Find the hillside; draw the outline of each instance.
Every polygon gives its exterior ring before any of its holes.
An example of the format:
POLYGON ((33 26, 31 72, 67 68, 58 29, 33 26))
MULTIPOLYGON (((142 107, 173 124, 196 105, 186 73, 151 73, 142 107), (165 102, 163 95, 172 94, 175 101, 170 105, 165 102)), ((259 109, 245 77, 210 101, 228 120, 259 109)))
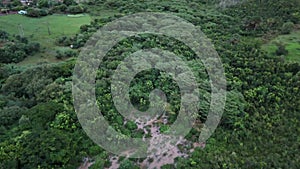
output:
POLYGON ((1 3, 0 32, 0 168, 88 168, 92 169, 105 168, 133 169, 138 168, 211 168, 215 169, 236 168, 283 168, 296 169, 300 168, 300 113, 300 33, 300 2, 296 0, 246 0, 242 1, 204 0, 143 1, 137 0, 92 0, 81 2, 66 0, 61 2, 40 0, 36 3, 24 7, 17 1, 1 3), (206 122, 210 117, 211 106, 216 112, 224 102, 224 110, 216 129, 208 139, 201 142, 197 138, 210 129, 206 122), (164 34, 156 34, 145 32, 124 38, 114 34, 122 28, 128 29, 122 33, 126 35, 138 30, 161 30, 164 34), (189 129, 184 120, 194 118, 191 128, 184 136, 174 139, 173 134, 189 129), (132 139, 149 140, 148 156, 142 156, 146 144, 138 148, 138 141, 132 139), (6 10, 15 12, 16 9, 27 10, 31 15, 6 14, 6 10), (140 12, 149 12, 147 17, 137 17, 137 21, 129 17, 140 12), (169 58, 165 58, 156 51, 152 53, 150 49, 167 51, 169 58), (162 21, 159 14, 151 15, 156 12, 173 16, 162 21), (202 46, 199 51, 192 47, 198 40, 202 46), (93 106, 97 106, 103 116, 93 113, 93 106), (222 92, 226 92, 226 101, 212 102, 223 97, 222 92), (201 29, 196 34, 188 33, 193 28, 201 29), (203 53, 204 57, 199 59, 196 52, 203 53), (189 108, 197 111, 189 114, 189 108), (167 71, 175 71, 174 76, 167 71), (180 40, 175 37, 188 37, 180 40), (98 146, 99 141, 106 145, 98 146), (156 95, 163 99, 157 101, 156 95), (154 112, 157 116, 147 115, 154 112), (218 56, 217 60, 209 56, 218 56), (108 49, 111 42, 114 46, 108 49), (195 40, 189 41, 192 36, 195 40))

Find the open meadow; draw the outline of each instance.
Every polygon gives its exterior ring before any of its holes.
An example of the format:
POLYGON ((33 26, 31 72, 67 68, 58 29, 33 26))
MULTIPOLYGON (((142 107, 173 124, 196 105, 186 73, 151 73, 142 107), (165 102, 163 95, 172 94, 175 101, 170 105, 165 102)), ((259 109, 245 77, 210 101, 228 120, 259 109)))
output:
POLYGON ((35 41, 40 43, 43 51, 44 52, 28 57, 23 61, 19 64, 30 64, 42 62, 55 62, 56 60, 55 56, 56 49, 61 47, 55 46, 55 40, 62 36, 69 36, 74 35, 79 32, 80 26, 84 24, 89 24, 91 20, 90 16, 85 14, 69 16, 67 15, 52 15, 44 17, 38 18, 32 18, 20 15, 14 14, 16 15, 12 15, 0 16, 0 29, 5 31, 12 35, 14 34, 26 37, 31 41, 35 41))

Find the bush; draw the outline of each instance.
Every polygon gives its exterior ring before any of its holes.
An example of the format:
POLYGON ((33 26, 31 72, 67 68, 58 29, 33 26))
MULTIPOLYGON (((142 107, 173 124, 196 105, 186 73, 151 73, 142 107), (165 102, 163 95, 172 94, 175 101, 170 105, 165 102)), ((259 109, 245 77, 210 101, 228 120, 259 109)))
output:
POLYGON ((285 45, 281 43, 277 43, 276 46, 277 44, 277 49, 275 53, 277 56, 286 55, 288 54, 288 50, 286 50, 285 45))
POLYGON ((118 168, 123 169, 135 169, 140 168, 136 166, 134 162, 129 160, 130 159, 126 159, 124 160, 120 163, 120 167, 118 168))
POLYGON ((73 6, 69 6, 67 10, 67 12, 71 13, 72 14, 77 14, 85 12, 85 8, 81 5, 77 5, 73 6))
POLYGON ((284 34, 290 34, 294 27, 294 23, 292 22, 287 22, 285 23, 284 23, 281 29, 281 33, 284 34))
POLYGON ((77 56, 77 52, 70 49, 66 49, 64 50, 57 50, 56 53, 56 58, 59 59, 67 58, 72 57, 76 57, 77 56))
POLYGON ((39 0, 38 3, 38 7, 41 8, 45 8, 49 7, 49 5, 48 0, 39 0))
POLYGON ((89 25, 84 24, 86 25, 81 25, 80 27, 80 31, 83 32, 87 32, 89 28, 89 25))
POLYGON ((32 42, 28 44, 26 50, 25 48, 26 53, 30 54, 35 53, 40 51, 40 44, 36 42, 32 42))
POLYGON ((65 4, 61 4, 61 5, 56 6, 52 8, 51 12, 53 13, 58 12, 65 12, 67 10, 67 6, 65 4))
POLYGON ((56 42, 58 45, 66 46, 70 46, 72 43, 72 39, 68 37, 64 36, 60 37, 56 40, 56 42))
POLYGON ((39 9, 40 15, 41 16, 47 16, 48 15, 48 11, 43 9, 41 9, 40 11, 39 9))
POLYGON ((48 15, 48 11, 43 9, 33 8, 29 8, 27 11, 27 16, 31 17, 35 17, 46 16, 48 15))
POLYGON ((3 63, 10 63, 12 62, 17 63, 21 61, 26 57, 26 53, 22 50, 19 50, 24 47, 22 47, 17 45, 11 44, 7 45, 6 45, 2 48, 0 48, 0 62, 3 63))
POLYGON ((39 17, 40 15, 40 13, 38 9, 34 8, 29 8, 27 11, 27 16, 32 17, 39 17))
MULTIPOLYGON (((21 72, 22 70, 22 68, 16 67, 12 64, 0 64, 0 80, 3 82, 10 76, 14 74, 17 74, 21 72)), ((2 103, 2 98, 0 94, 0 103, 1 101, 2 103)), ((1 103, 0 104, 1 106, 1 103)))
MULTIPOLYGON (((40 44, 35 42, 32 42, 28 43, 28 39, 27 38, 16 35, 14 40, 13 40, 10 42, 5 43, 1 48, 0 46, 0 63, 13 63, 11 62, 17 63, 21 61, 26 57, 36 52, 39 52, 40 48, 40 44)), ((3 38, 8 39, 9 37, 7 33, 3 31, 0 31, 0 38, 3 38)))

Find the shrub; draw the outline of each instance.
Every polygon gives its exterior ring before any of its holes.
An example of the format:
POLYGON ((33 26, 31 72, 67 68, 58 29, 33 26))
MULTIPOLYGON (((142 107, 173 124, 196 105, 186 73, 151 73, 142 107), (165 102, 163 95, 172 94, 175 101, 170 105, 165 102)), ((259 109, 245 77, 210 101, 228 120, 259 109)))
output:
POLYGON ((64 50, 57 50, 56 53, 56 57, 57 59, 61 59, 66 58, 73 57, 77 56, 77 52, 70 49, 66 49, 64 50))
POLYGON ((80 31, 83 32, 87 32, 89 28, 89 25, 84 24, 86 25, 81 25, 80 27, 80 31))
POLYGON ((118 168, 123 169, 135 169, 140 168, 136 166, 133 161, 128 160, 130 159, 126 159, 124 160, 120 163, 120 167, 118 168))
POLYGON ((10 63, 12 62, 17 63, 21 61, 26 57, 26 53, 22 50, 19 49, 24 48, 16 45, 22 45, 20 44, 15 45, 13 44, 8 44, 10 45, 6 45, 2 48, 0 48, 0 62, 3 63, 10 63))
POLYGON ((47 16, 48 15, 48 11, 43 9, 41 9, 40 11, 39 9, 40 16, 47 16))
POLYGON ((56 6, 52 8, 51 12, 53 13, 58 12, 65 12, 67 10, 67 6, 65 4, 61 4, 61 5, 56 6))
POLYGON ((10 38, 9 35, 5 31, 1 31, 0 29, 0 39, 6 39, 4 45, 0 47, 0 63, 12 63, 12 62, 16 63, 21 61, 26 57, 29 55, 39 51, 40 49, 40 44, 35 42, 31 42, 29 43, 27 38, 17 35, 16 34, 10 42, 6 40, 11 39, 10 38))
POLYGON ((277 49, 275 53, 277 56, 286 55, 288 54, 288 50, 286 50, 285 45, 281 43, 277 43, 276 46, 277 44, 277 49))
POLYGON ((290 34, 294 27, 294 23, 292 22, 287 22, 285 23, 284 23, 281 29, 281 33, 284 34, 290 34))
POLYGON ((38 9, 34 8, 29 8, 27 11, 27 16, 32 17, 39 17, 40 15, 40 13, 38 9))
POLYGON ((73 6, 69 6, 67 10, 67 12, 71 13, 72 14, 77 14, 85 12, 85 8, 81 5, 77 5, 73 6))
POLYGON ((70 46, 72 43, 72 39, 68 37, 64 36, 60 37, 56 40, 56 42, 58 45, 66 46, 70 46))
POLYGON ((40 51, 40 44, 36 42, 32 42, 28 44, 26 50, 25 48, 26 53, 30 54, 35 53, 40 51))
MULTIPOLYGON (((0 64, 0 80, 3 81, 10 76, 14 74, 17 74, 21 72, 22 70, 22 68, 16 67, 12 64, 0 64)), ((1 95, 0 94, 0 103, 2 99, 1 95)))
POLYGON ((41 8, 45 8, 49 7, 49 5, 48 0, 39 0, 38 3, 38 7, 41 8))
POLYGON ((27 16, 32 17, 37 17, 44 16, 48 15, 48 11, 43 9, 33 8, 29 8, 27 11, 27 16))

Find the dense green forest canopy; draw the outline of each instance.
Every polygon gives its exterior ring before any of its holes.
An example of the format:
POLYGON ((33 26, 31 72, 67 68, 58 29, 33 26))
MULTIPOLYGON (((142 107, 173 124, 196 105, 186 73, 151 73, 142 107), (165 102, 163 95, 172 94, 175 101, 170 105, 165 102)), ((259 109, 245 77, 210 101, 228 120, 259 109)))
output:
MULTIPOLYGON (((22 60, 38 53, 43 54, 39 44, 30 37, 9 34, 7 30, 0 30, 0 168, 78 168, 83 162, 83 158, 88 157, 93 164, 89 168, 109 168, 112 164, 112 155, 93 142, 82 129, 73 106, 72 87, 72 75, 78 53, 93 34, 104 25, 125 15, 140 12, 165 12, 174 14, 200 27, 207 37, 210 38, 223 63, 227 82, 227 96, 225 110, 219 126, 213 135, 207 141, 204 148, 198 147, 187 157, 177 157, 174 163, 165 165, 161 168, 300 168, 300 155, 299 151, 300 141, 300 66, 297 60, 290 60, 286 57, 300 58, 300 56, 290 56, 289 50, 283 42, 277 42, 274 55, 266 51, 261 47, 276 37, 300 31, 300 0, 260 0, 228 1, 188 0, 179 1, 99 0, 90 0, 79 4, 71 0, 64 0, 63 3, 50 5, 41 0, 38 6, 30 7, 53 13, 78 13, 85 12, 92 17, 91 23, 80 26, 78 33, 70 36, 63 35, 53 41, 55 46, 69 49, 56 52, 57 62, 22 65, 22 60)), ((143 34, 125 39, 110 50, 97 70, 96 93, 98 104, 104 115, 114 129, 128 136, 141 138, 146 134, 132 121, 126 121, 116 109, 113 103, 110 89, 111 75, 121 61, 130 54, 141 49, 158 48, 170 51, 183 58, 197 76, 197 81, 201 83, 199 110, 197 121, 199 125, 195 125, 185 138, 192 142, 197 141, 201 126, 205 121, 209 107, 211 86, 204 66, 194 61, 194 53, 185 45, 169 37, 147 34, 143 34)), ((169 131, 167 127, 175 121, 180 107, 180 89, 172 78, 154 69, 138 73, 131 83, 129 92, 131 101, 138 110, 147 110, 149 103, 149 95, 152 90, 158 88, 165 92, 169 104, 168 111, 168 124, 158 124, 162 133, 169 131)), ((120 168, 140 168, 141 159, 127 159, 122 156, 119 160, 120 168)), ((300 35, 291 43, 300 43, 300 35)), ((300 50, 296 46, 294 50, 300 50)))

